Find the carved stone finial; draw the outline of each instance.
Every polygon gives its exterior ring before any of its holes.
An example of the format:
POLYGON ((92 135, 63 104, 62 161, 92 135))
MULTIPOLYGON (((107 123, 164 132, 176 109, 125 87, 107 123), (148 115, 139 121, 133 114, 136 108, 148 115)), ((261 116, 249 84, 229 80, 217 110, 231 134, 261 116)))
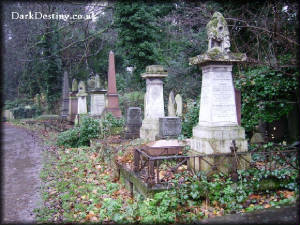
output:
POLYGON ((226 20, 220 12, 215 12, 212 18, 207 25, 208 46, 208 51, 209 51, 216 48, 221 52, 225 53, 225 54, 230 52, 230 41, 229 32, 226 20))

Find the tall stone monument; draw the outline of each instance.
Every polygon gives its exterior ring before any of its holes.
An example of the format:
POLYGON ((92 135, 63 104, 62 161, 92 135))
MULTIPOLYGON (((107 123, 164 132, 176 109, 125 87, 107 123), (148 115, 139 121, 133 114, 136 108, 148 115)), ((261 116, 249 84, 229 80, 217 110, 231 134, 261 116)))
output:
POLYGON ((76 79, 73 79, 72 84, 71 92, 69 92, 69 118, 67 118, 71 121, 74 121, 76 116, 78 112, 78 99, 76 95, 78 91, 78 84, 76 79))
POLYGON ((230 147, 232 144, 232 140, 235 140, 238 151, 247 151, 248 146, 245 137, 245 132, 244 128, 238 125, 237 115, 236 110, 235 93, 232 76, 232 69, 233 63, 243 62, 247 59, 246 55, 242 53, 234 53, 230 52, 230 44, 229 33, 226 21, 220 12, 215 12, 211 20, 207 25, 208 45, 208 50, 203 54, 189 59, 191 65, 198 65, 202 70, 202 84, 200 105, 199 120, 198 124, 193 129, 193 136, 190 140, 191 149, 199 153, 209 154, 218 153, 231 153, 230 147))
POLYGON ((140 130, 140 138, 142 139, 149 140, 153 141, 159 133, 159 118, 165 116, 164 110, 163 87, 163 83, 162 79, 168 76, 167 72, 162 66, 158 65, 152 65, 146 67, 146 72, 141 75, 142 78, 146 79, 146 93, 144 97, 144 119, 142 123, 142 126, 140 130))
POLYGON ((91 98, 91 115, 96 117, 100 117, 104 111, 105 109, 105 98, 106 90, 104 90, 101 86, 100 78, 98 74, 97 73, 94 79, 95 81, 95 87, 91 90, 89 91, 91 98))
POLYGON ((63 85, 63 90, 62 95, 63 99, 62 104, 61 115, 63 118, 67 118, 69 113, 69 84, 68 75, 67 71, 64 72, 63 85))
POLYGON ((87 112, 87 96, 88 94, 86 92, 86 87, 84 81, 80 81, 78 87, 78 94, 76 95, 78 98, 78 112, 76 113, 81 114, 86 114, 87 112))
POLYGON ((121 111, 119 107, 119 102, 116 85, 115 63, 114 53, 111 51, 110 50, 109 57, 109 62, 108 81, 108 88, 107 95, 108 105, 106 110, 107 112, 111 112, 115 117, 119 118, 122 116, 121 111))

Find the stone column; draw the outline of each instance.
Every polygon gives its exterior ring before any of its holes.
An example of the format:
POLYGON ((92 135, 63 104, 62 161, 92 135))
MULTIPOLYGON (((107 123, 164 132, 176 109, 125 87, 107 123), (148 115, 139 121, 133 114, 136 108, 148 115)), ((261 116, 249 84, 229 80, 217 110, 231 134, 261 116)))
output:
POLYGON ((119 103, 116 85, 115 63, 114 55, 115 54, 111 51, 110 50, 109 57, 109 62, 108 81, 108 89, 107 94, 108 106, 106 110, 107 112, 111 112, 115 117, 119 118, 122 116, 121 111, 119 107, 119 103))
POLYGON ((65 70, 64 74, 63 83, 63 89, 62 94, 63 100, 62 104, 61 115, 63 118, 67 118, 69 111, 69 85, 68 74, 65 70))
POLYGON ((144 99, 144 119, 142 123, 142 126, 140 130, 140 138, 148 140, 155 140, 155 138, 159 133, 159 118, 165 116, 164 110, 163 87, 163 83, 162 78, 167 77, 167 73, 162 66, 158 65, 152 65, 146 67, 146 72, 142 74, 142 78, 146 79, 146 93, 144 99))
POLYGON ((76 95, 78 98, 78 109, 77 113, 80 114, 87 114, 87 95, 85 85, 83 81, 80 81, 79 84, 79 90, 77 95, 76 95))
MULTIPOLYGON (((202 82, 199 117, 199 122, 193 129, 193 137, 189 141, 192 150, 198 153, 203 153, 208 155, 219 153, 230 153, 231 149, 232 141, 235 140, 238 152, 245 152, 248 148, 247 140, 245 138, 245 131, 243 127, 239 126, 238 121, 234 87, 232 77, 232 65, 239 62, 246 61, 246 55, 241 53, 231 53, 229 49, 230 45, 227 24, 221 13, 215 12, 212 19, 207 26, 207 33, 209 40, 209 44, 207 52, 190 59, 190 65, 198 65, 202 70, 202 82)), ((195 169, 206 170, 210 165, 200 162, 194 165, 195 169)), ((231 161, 223 160, 220 166, 231 165, 231 161)), ((207 160, 216 164, 216 158, 211 158, 207 157, 207 160)))
POLYGON ((72 84, 72 88, 70 93, 69 91, 69 120, 74 122, 76 116, 78 112, 78 99, 76 95, 78 91, 78 84, 76 79, 73 79, 72 84))

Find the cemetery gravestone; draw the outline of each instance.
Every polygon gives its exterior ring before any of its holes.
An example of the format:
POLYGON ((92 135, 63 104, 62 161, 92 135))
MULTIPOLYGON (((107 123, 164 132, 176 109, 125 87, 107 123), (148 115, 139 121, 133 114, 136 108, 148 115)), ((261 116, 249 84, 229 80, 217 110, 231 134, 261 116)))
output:
POLYGON ((246 61, 246 55, 241 53, 231 53, 229 48, 230 46, 229 33, 226 21, 220 12, 215 12, 211 20, 207 25, 208 45, 208 49, 206 53, 190 58, 190 65, 198 65, 202 70, 202 84, 200 105, 199 120, 197 126, 193 128, 193 137, 189 141, 191 149, 199 153, 209 154, 220 153, 230 153, 230 146, 235 139, 238 150, 242 152, 247 151, 248 147, 245 137, 245 132, 244 128, 238 125, 235 94, 232 78, 232 64, 239 62, 246 61))
POLYGON ((173 117, 176 116, 175 109, 175 102, 174 93, 172 90, 169 95, 168 106, 168 115, 169 117, 173 117))
POLYGON ((155 140, 155 138, 159 133, 159 118, 164 116, 164 110, 163 87, 163 83, 162 78, 167 77, 168 73, 162 66, 158 65, 152 65, 146 67, 146 73, 141 74, 142 78, 146 79, 146 93, 144 97, 144 119, 142 123, 142 126, 140 130, 140 138, 147 140, 155 140))
POLYGON ((108 105, 106 110, 107 112, 111 112, 115 117, 119 118, 123 115, 121 115, 121 111, 119 107, 119 101, 116 87, 116 83, 115 64, 114 53, 111 51, 110 50, 109 57, 109 62, 108 81, 108 88, 107 95, 108 105))
POLYGON ((159 118, 159 135, 158 137, 162 139, 171 138, 176 138, 180 135, 181 131, 181 119, 178 117, 161 117, 163 118, 159 118))
POLYGON ((141 113, 141 108, 137 107, 129 107, 127 111, 126 122, 125 134, 125 138, 130 139, 135 138, 139 138, 140 134, 140 128, 142 124, 141 113))
POLYGON ((87 100, 86 102, 87 98, 86 87, 84 81, 80 81, 79 83, 78 90, 78 94, 76 95, 78 98, 78 114, 86 114, 87 112, 87 100))
POLYGON ((101 88, 100 78, 98 74, 97 73, 94 79, 95 83, 95 87, 94 89, 90 91, 91 101, 91 115, 93 116, 100 117, 104 111, 105 109, 105 104, 106 100, 105 98, 106 90, 102 89, 101 88))
POLYGON ((181 95, 177 94, 175 97, 176 107, 176 116, 182 116, 182 107, 183 109, 182 99, 181 95))

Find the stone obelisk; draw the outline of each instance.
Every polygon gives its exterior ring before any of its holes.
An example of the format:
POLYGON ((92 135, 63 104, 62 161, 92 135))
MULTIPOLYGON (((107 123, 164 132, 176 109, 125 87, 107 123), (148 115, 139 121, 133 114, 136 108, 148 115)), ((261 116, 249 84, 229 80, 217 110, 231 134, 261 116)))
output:
POLYGON ((108 80, 108 89, 107 94, 108 106, 106 110, 106 112, 111 112, 115 117, 119 118, 122 116, 121 111, 119 107, 119 102, 116 85, 115 63, 114 55, 115 54, 111 51, 110 50, 109 57, 109 61, 108 80))

